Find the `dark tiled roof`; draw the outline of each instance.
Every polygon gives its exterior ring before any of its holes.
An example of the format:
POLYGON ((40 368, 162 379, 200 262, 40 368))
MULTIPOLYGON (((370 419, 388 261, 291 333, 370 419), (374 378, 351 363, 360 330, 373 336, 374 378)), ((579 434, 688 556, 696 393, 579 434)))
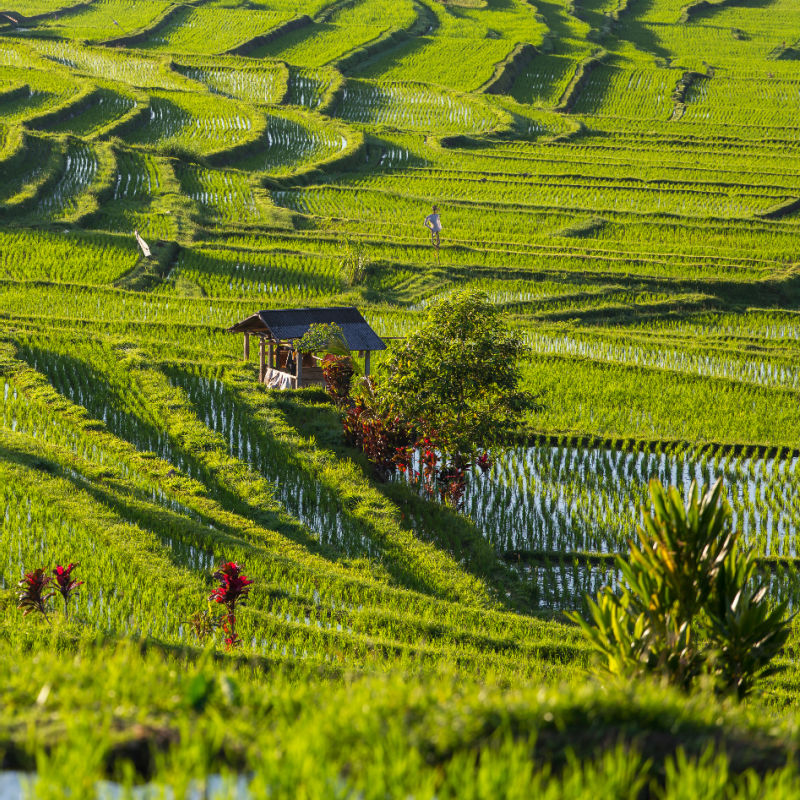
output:
POLYGON ((231 327, 229 332, 267 332, 275 341, 283 341, 301 338, 313 323, 335 323, 341 327, 350 350, 385 350, 386 346, 355 307, 333 307, 331 308, 312 308, 269 310, 262 310, 231 327))

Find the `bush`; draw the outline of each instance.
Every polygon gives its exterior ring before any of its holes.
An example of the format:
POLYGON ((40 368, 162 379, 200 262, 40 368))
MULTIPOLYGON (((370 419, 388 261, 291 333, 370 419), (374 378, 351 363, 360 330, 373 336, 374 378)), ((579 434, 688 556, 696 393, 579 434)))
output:
POLYGON ((347 403, 350 397, 351 383, 355 371, 353 359, 348 355, 336 355, 329 353, 322 358, 322 368, 326 391, 337 407, 342 407, 347 403))
POLYGON ((642 509, 643 522, 630 546, 629 561, 616 557, 623 581, 619 595, 606 587, 589 606, 594 625, 572 612, 568 616, 582 628, 591 645, 605 659, 600 671, 621 676, 653 674, 680 688, 688 689, 700 675, 708 675, 719 693, 734 693, 741 699, 749 693, 756 679, 776 671, 770 663, 786 642, 790 629, 786 602, 770 609, 766 588, 759 586, 754 555, 741 549, 739 532, 733 532, 731 511, 723 493, 721 479, 700 499, 694 482, 685 506, 676 487, 666 490, 657 480, 649 483, 653 512, 642 509))

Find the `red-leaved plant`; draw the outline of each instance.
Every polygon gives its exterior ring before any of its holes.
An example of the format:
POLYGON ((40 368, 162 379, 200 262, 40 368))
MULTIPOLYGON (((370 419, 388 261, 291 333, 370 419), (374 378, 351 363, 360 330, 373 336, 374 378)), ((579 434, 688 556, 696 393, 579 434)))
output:
POLYGON ((344 406, 349 399, 351 383, 354 373, 353 359, 348 355, 339 355, 328 353, 322 359, 323 376, 327 393, 338 407, 344 406))
POLYGON ((53 571, 58 591, 62 596, 64 603, 65 618, 69 617, 69 601, 71 596, 78 591, 79 586, 83 585, 83 581, 74 580, 71 576, 72 571, 80 565, 77 563, 69 563, 68 566, 57 565, 53 571))
POLYGON ((484 475, 491 469, 492 463, 488 453, 484 451, 476 460, 476 464, 481 470, 484 475))
POLYGON ((344 411, 342 422, 346 442, 364 452, 379 479, 385 481, 397 470, 404 472, 409 468, 414 440, 413 427, 405 422, 398 415, 382 414, 365 398, 358 398, 344 411))
POLYGON ((18 595, 18 608, 23 609, 23 617, 34 612, 39 612, 47 619, 48 610, 47 606, 50 599, 56 594, 52 591, 47 591, 47 587, 51 583, 52 579, 42 567, 26 573, 18 585, 24 590, 18 595))
POLYGON ((241 572, 241 567, 235 562, 227 562, 222 564, 213 577, 220 581, 221 585, 213 590, 209 596, 209 600, 224 605, 226 609, 226 614, 222 626, 226 634, 225 643, 228 649, 232 649, 239 645, 240 640, 236 632, 236 605, 245 602, 250 590, 250 585, 254 582, 241 572))
MULTIPOLYGON (((424 419, 411 424, 397 415, 380 413, 370 399, 359 397, 343 410, 342 423, 346 442, 362 451, 373 466, 374 473, 381 481, 387 481, 395 471, 406 475, 409 481, 420 486, 426 496, 432 499, 437 497, 457 509, 462 506, 472 462, 462 454, 445 456, 447 448, 437 441, 437 433, 429 429, 424 419), (419 470, 413 468, 415 452, 418 456, 419 470), (418 430, 429 431, 421 436, 417 434, 418 430)), ((484 475, 491 469, 492 462, 487 451, 475 457, 474 463, 484 475)))

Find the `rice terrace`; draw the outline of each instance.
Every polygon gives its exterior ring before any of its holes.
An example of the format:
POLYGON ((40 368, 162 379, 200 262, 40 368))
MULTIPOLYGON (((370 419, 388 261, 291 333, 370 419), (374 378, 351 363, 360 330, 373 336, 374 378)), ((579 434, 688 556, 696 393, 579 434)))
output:
POLYGON ((0 800, 114 798, 359 798, 800 798, 800 455, 800 1, 780 0, 7 0, 0 20, 0 800))

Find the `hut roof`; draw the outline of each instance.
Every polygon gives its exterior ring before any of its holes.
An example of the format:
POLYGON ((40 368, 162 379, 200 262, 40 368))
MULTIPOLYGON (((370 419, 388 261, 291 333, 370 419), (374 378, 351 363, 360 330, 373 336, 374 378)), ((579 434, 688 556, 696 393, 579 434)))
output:
POLYGON ((368 324, 356 307, 328 307, 326 308, 311 308, 268 310, 259 311, 228 329, 231 333, 253 333, 259 335, 266 335, 275 341, 285 341, 299 339, 306 333, 311 325, 317 323, 336 323, 342 330, 348 346, 352 350, 384 350, 387 346, 368 324))

